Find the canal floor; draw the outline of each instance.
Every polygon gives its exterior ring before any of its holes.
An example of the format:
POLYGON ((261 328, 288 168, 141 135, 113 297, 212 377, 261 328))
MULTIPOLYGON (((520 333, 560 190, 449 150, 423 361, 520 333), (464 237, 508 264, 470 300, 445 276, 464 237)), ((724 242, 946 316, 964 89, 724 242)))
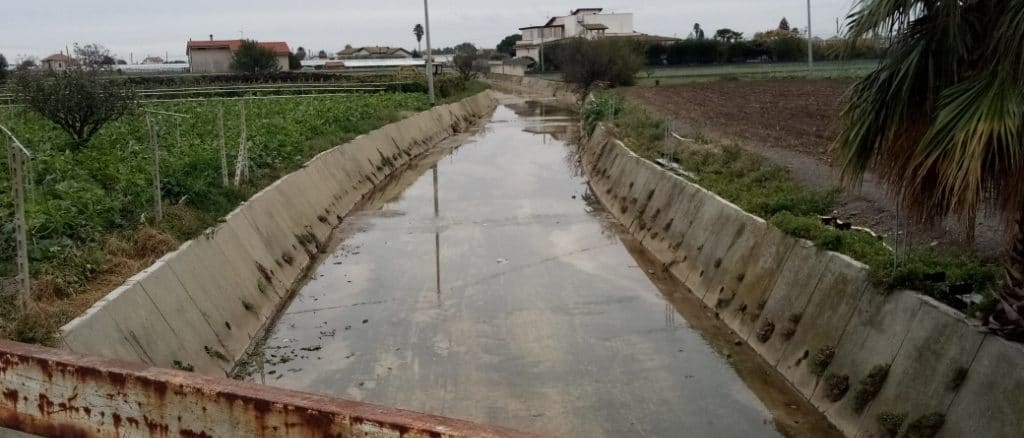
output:
POLYGON ((262 359, 248 379, 267 384, 560 436, 763 437, 780 436, 772 412, 741 378, 727 356, 677 312, 679 302, 666 295, 650 278, 654 272, 634 258, 635 244, 591 196, 566 134, 577 127, 571 113, 533 101, 502 104, 489 122, 462 145, 422 158, 376 193, 363 209, 347 217, 340 231, 340 241, 286 309, 265 343, 262 359))

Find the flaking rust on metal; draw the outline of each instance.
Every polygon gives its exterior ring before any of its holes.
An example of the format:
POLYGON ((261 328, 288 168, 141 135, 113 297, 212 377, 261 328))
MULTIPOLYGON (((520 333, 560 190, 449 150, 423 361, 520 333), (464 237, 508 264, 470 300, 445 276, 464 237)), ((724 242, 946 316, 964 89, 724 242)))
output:
POLYGON ((201 437, 239 436, 398 437, 402 438, 439 437, 535 437, 530 434, 458 420, 223 379, 79 355, 73 353, 0 340, 0 427, 46 436, 76 437, 163 436, 201 437))

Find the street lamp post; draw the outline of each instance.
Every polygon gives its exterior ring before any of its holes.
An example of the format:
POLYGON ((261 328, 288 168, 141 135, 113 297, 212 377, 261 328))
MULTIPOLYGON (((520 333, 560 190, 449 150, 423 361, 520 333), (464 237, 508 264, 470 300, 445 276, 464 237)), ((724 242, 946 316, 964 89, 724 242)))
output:
POLYGON ((425 27, 426 45, 426 52, 425 71, 427 76, 427 80, 429 99, 432 105, 436 102, 434 87, 432 55, 430 29, 429 13, 428 0, 424 0, 425 27))

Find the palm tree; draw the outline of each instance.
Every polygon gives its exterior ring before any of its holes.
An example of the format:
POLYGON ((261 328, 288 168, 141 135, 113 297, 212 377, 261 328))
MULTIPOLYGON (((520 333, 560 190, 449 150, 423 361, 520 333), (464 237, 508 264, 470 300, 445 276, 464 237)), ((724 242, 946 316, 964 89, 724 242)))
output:
POLYGON ((950 216, 961 218, 971 230, 979 209, 985 207, 998 211, 1014 234, 1006 259, 1006 283, 1000 288, 998 308, 984 317, 990 329, 1010 339, 1024 341, 1024 1, 987 0, 949 1, 929 0, 862 0, 849 17, 847 32, 853 41, 871 37, 876 32, 892 37, 888 52, 875 71, 852 86, 842 117, 842 128, 834 149, 846 183, 857 183, 871 167, 916 218, 934 223, 950 216))
POLYGON ((419 52, 422 52, 421 47, 421 41, 424 35, 424 27, 420 24, 416 24, 413 29, 413 32, 416 38, 419 52))
POLYGON ((694 38, 698 40, 702 40, 705 39, 705 34, 701 27, 699 23, 695 23, 693 27, 693 32, 694 38))

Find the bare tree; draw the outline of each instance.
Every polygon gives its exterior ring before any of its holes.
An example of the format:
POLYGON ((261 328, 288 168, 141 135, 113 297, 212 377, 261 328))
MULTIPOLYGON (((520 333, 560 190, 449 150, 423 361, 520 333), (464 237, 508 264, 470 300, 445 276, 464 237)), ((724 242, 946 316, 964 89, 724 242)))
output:
POLYGON ((115 64, 115 60, 110 54, 109 50, 99 44, 95 43, 82 45, 75 43, 73 51, 75 56, 83 67, 90 69, 96 69, 115 64))

